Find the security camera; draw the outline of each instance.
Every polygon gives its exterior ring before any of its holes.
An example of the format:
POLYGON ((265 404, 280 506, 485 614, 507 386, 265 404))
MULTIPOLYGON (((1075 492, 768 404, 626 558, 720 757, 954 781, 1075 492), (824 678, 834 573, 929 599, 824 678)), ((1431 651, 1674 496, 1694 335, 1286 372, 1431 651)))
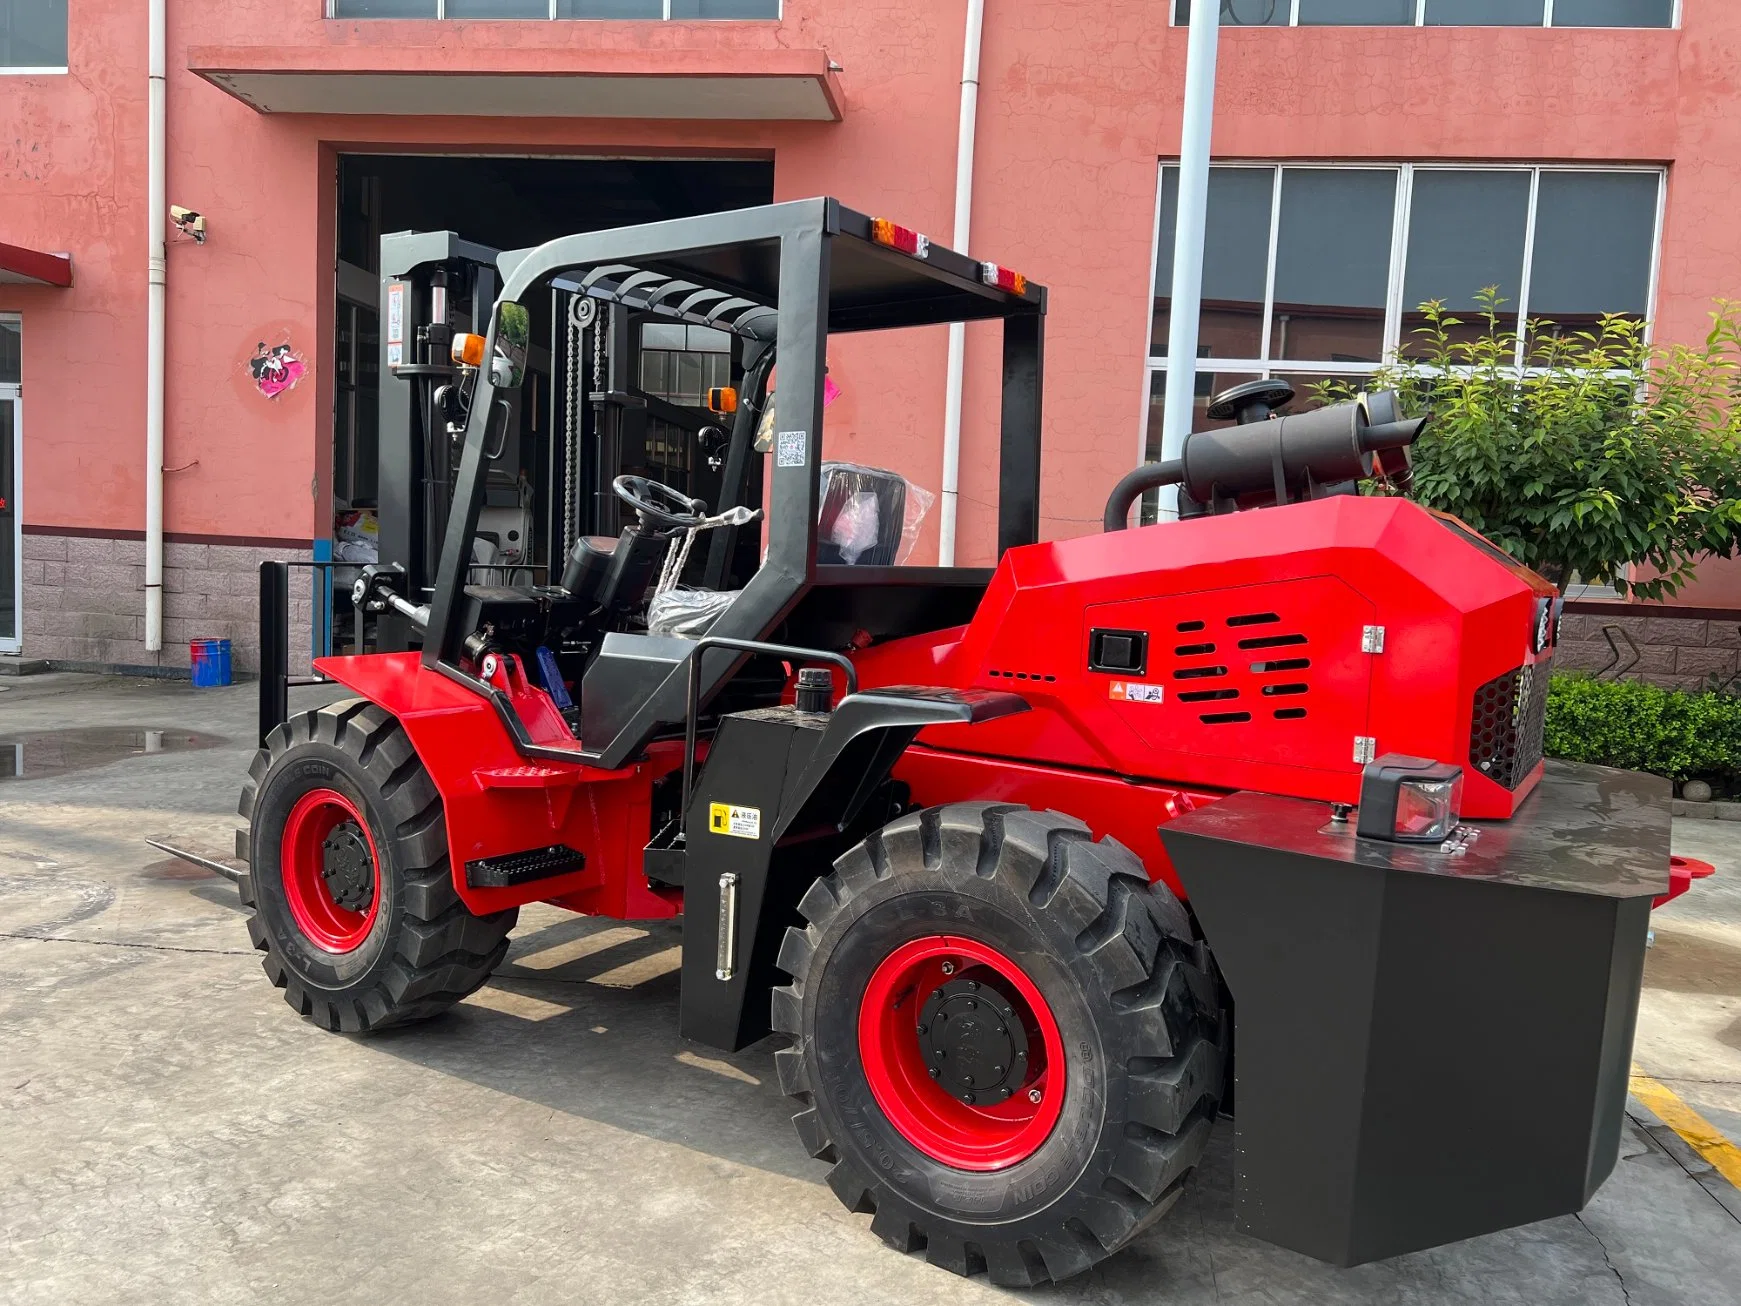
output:
POLYGON ((196 243, 204 244, 206 237, 206 222, 204 217, 196 211, 177 205, 171 205, 169 212, 170 220, 183 235, 191 236, 196 243))

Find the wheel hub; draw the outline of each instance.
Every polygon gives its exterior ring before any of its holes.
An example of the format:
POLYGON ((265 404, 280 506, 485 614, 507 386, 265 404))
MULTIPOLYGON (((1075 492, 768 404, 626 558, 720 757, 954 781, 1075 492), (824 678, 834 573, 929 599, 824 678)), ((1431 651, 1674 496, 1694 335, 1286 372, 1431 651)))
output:
POLYGON ((933 1080, 959 1101, 968 1105, 993 1105, 1009 1099, 1026 1077, 1029 1048, 1028 1032, 1010 1001, 994 987, 979 978, 962 976, 934 988, 921 1009, 917 1030, 921 1052, 933 1080))
POLYGON ((934 934, 911 939, 890 951, 872 971, 859 1004, 858 1046, 861 1066, 879 1110, 906 1141, 934 1160, 964 1171, 994 1171, 1016 1165, 1037 1152, 1057 1124, 1068 1089, 1063 1035, 1043 992, 1021 966, 989 943, 957 935, 934 934))
POLYGON ((366 912, 373 901, 375 876, 371 853, 362 831, 356 822, 347 820, 335 826, 325 839, 322 846, 323 864, 321 874, 328 893, 337 906, 351 912, 366 912))

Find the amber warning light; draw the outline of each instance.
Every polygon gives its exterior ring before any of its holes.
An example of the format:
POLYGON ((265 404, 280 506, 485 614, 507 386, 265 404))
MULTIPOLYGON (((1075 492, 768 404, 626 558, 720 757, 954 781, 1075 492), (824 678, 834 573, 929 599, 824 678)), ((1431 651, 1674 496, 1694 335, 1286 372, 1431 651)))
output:
POLYGON ((481 367, 485 354, 485 338, 481 335, 469 333, 458 333, 453 337, 451 345, 451 358, 453 362, 472 367, 481 367))
POLYGON ((920 258, 928 258, 930 243, 925 235, 882 218, 874 218, 872 222, 872 237, 875 242, 920 258))

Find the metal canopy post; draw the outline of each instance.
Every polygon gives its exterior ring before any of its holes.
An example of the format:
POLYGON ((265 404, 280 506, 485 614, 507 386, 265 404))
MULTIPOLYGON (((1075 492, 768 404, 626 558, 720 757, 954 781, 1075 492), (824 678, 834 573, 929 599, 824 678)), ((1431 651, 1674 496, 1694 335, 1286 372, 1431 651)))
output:
POLYGON ((1039 537, 1039 514, 1044 316, 1037 313, 1006 318, 1003 326, 1004 342, 999 498, 998 555, 1013 547, 1035 543, 1039 537))

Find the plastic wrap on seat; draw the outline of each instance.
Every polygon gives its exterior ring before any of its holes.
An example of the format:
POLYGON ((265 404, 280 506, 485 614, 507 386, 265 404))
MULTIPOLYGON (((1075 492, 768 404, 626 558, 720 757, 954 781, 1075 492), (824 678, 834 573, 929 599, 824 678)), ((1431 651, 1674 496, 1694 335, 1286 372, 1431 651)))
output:
POLYGON ((648 634, 696 639, 707 633, 718 616, 729 607, 741 591, 719 591, 681 587, 676 587, 655 596, 649 604, 648 634))
POLYGON ((909 556, 917 540, 921 524, 935 496, 893 471, 855 464, 825 461, 821 466, 822 496, 818 522, 817 557, 818 563, 872 566, 900 565, 909 556))

